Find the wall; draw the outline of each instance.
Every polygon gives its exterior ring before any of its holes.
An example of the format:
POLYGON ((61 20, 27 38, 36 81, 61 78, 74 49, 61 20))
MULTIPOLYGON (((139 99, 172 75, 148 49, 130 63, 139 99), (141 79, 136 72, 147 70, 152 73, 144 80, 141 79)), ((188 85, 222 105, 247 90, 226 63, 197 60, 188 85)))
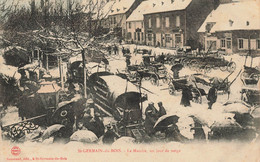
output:
POLYGON ((186 45, 190 46, 194 49, 201 47, 201 45, 199 41, 199 33, 197 32, 200 27, 203 23, 207 17, 211 12, 214 8, 214 1, 212 0, 193 0, 186 10, 187 17, 186 36, 186 41, 187 39, 186 45))
POLYGON ((126 36, 127 34, 126 38, 127 42, 132 43, 132 42, 136 44, 144 44, 145 40, 144 29, 143 25, 143 21, 130 21, 132 22, 127 22, 126 29, 127 27, 127 32, 126 36), (136 29, 141 29, 141 32, 137 32, 136 33, 136 29), (138 33, 139 33, 140 39, 138 42, 138 33), (129 23, 131 23, 131 28, 129 28, 129 23), (131 38, 129 37, 129 33, 131 33, 131 38))
MULTIPOLYGON (((205 34, 204 33, 205 38, 204 42, 204 46, 208 46, 206 44, 207 40, 212 40, 213 37, 215 37, 217 42, 217 49, 220 48, 221 48, 221 41, 222 39, 225 40, 225 48, 226 52, 231 54, 234 53, 246 54, 249 50, 249 46, 250 46, 251 52, 252 54, 256 54, 260 55, 260 50, 256 43, 257 43, 258 38, 260 41, 260 30, 239 30, 235 31, 232 31, 218 32, 209 36, 205 36, 205 34), (230 50, 227 47, 227 38, 231 38, 232 40, 232 46, 230 50), (239 49, 239 40, 237 39, 243 39, 243 45, 244 49, 239 49), (249 42, 249 37, 250 39, 250 45, 249 42)), ((203 34, 201 33, 200 38, 202 41, 202 38, 203 34)))
MULTIPOLYGON (((174 42, 175 42, 175 34, 180 34, 185 35, 184 30, 186 25, 185 16, 185 11, 183 10, 181 11, 175 11, 159 13, 150 14, 144 15, 144 25, 146 36, 146 38, 148 33, 152 33, 154 35, 154 39, 157 41, 150 42, 150 41, 145 43, 147 44, 154 45, 158 45, 158 41, 161 47, 174 47, 176 46, 174 42), (166 41, 165 34, 170 34, 171 40, 169 43, 166 43, 166 41), (180 16, 180 27, 177 27, 176 24, 176 17, 179 16, 180 16), (157 28, 156 23, 156 18, 159 17, 160 19, 160 26, 161 27, 157 28), (169 27, 166 27, 166 17, 169 17, 169 27), (152 25, 150 29, 149 27, 149 20, 151 17, 151 23, 152 25)), ((182 40, 182 42, 184 41, 185 43, 185 40, 182 40)), ((184 36, 181 37, 184 38, 184 36)))

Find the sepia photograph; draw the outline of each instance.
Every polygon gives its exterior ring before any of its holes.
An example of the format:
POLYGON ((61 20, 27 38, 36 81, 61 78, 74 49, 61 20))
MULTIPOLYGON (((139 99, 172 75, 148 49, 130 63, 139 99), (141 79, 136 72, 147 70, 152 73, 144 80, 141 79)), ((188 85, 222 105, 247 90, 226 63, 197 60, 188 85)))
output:
POLYGON ((141 161, 234 162, 260 162, 260 7, 260 0, 0 0, 0 157, 0 161, 120 161, 141 161))

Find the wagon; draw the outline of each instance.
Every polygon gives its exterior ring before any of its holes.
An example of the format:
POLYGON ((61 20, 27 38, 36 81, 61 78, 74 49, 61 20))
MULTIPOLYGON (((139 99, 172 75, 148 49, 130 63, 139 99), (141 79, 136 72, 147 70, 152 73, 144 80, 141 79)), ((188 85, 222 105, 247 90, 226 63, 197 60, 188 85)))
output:
POLYGON ((228 81, 228 77, 227 77, 224 79, 219 78, 215 77, 210 77, 204 74, 193 74, 194 82, 198 85, 202 84, 201 85, 208 89, 211 87, 213 87, 213 85, 217 86, 217 90, 220 91, 222 91, 226 93, 229 93, 230 89, 230 82, 228 81))
MULTIPOLYGON (((149 59, 148 62, 141 63, 140 65, 132 65, 128 66, 125 74, 123 75, 128 76, 127 77, 130 82, 139 83, 142 79, 147 80, 148 80, 154 85, 159 85, 159 80, 162 80, 163 82, 167 82, 167 68, 161 63, 157 63, 155 60, 155 56, 144 55, 143 57, 145 61, 145 59, 149 59)), ((122 77, 122 74, 120 74, 121 75, 122 77)))
POLYGON ((242 87, 241 92, 241 100, 253 106, 258 107, 259 107, 260 103, 260 91, 258 87, 254 85, 253 86, 251 85, 252 86, 247 85, 247 86, 242 87))
POLYGON ((200 57, 190 58, 190 62, 189 60, 187 64, 188 64, 189 68, 196 70, 204 70, 206 73, 211 72, 212 69, 218 69, 218 68, 222 71, 227 71, 231 73, 232 72, 236 69, 236 63, 232 61, 228 61, 223 58, 217 57, 205 56, 207 57, 200 57))
POLYGON ((260 71, 256 68, 245 66, 244 65, 244 70, 241 74, 240 77, 244 85, 256 85, 258 83, 260 74, 260 71))
POLYGON ((190 76, 185 76, 178 79, 175 79, 171 78, 171 81, 169 83, 169 93, 170 95, 174 95, 177 93, 175 92, 181 91, 186 88, 190 89, 192 93, 193 99, 192 97, 193 102, 202 104, 202 96, 205 96, 206 94, 204 90, 204 89, 193 86, 189 80, 190 80, 190 76))
POLYGON ((89 88, 89 95, 94 101, 96 105, 105 115, 113 118, 116 120, 118 129, 120 135, 137 136, 138 132, 140 133, 142 126, 143 119, 142 118, 142 102, 146 100, 147 96, 140 91, 135 85, 128 81, 116 75, 112 75, 106 74, 108 75, 98 75, 94 77, 90 76, 89 88))

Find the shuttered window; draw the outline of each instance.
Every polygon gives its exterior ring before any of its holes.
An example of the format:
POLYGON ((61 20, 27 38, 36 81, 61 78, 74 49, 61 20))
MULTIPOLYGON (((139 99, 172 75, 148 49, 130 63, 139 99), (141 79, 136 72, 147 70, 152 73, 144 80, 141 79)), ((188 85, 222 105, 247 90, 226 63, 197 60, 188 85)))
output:
POLYGON ((157 17, 156 20, 156 27, 159 28, 160 28, 160 17, 157 17))
POLYGON ((170 25, 168 24, 170 24, 169 19, 169 17, 165 17, 165 27, 167 27, 167 29, 170 25))

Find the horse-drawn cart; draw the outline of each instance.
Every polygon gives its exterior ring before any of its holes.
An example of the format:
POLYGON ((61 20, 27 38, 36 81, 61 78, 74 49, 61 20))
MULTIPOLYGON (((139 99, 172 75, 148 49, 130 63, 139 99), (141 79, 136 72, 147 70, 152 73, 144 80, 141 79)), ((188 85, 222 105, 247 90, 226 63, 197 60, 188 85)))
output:
POLYGON ((193 85, 192 84, 190 80, 190 76, 185 76, 178 79, 169 78, 172 80, 169 83, 169 93, 170 95, 174 95, 177 93, 175 92, 181 91, 186 88, 187 88, 191 91, 192 95, 192 101, 194 101, 196 103, 202 103, 202 96, 206 95, 205 91, 201 88, 199 88, 193 85))

